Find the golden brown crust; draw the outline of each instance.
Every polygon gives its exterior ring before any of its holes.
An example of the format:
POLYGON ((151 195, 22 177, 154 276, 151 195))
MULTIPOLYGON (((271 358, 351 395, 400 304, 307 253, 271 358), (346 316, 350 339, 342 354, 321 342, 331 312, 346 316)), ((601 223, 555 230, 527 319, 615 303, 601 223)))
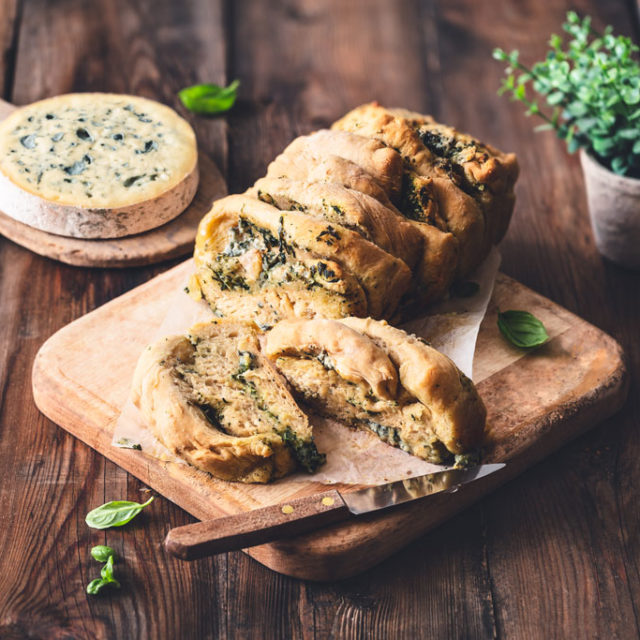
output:
MULTIPOLYGON (((193 353, 193 347, 187 336, 172 336, 163 339, 146 349, 139 359, 134 376, 133 389, 133 401, 140 410, 148 426, 164 446, 194 466, 224 480, 254 483, 263 483, 282 476, 295 470, 296 461, 278 433, 257 433, 240 437, 227 434, 212 425, 188 395, 176 372, 177 360, 187 361, 193 353)), ((279 380, 282 386, 281 393, 290 400, 289 412, 297 410, 298 418, 303 430, 308 428, 306 418, 289 396, 283 381, 270 367, 268 375, 271 380, 279 380)))
POLYGON ((478 265, 485 256, 485 223, 483 214, 477 202, 458 187, 452 180, 433 153, 425 147, 418 134, 408 121, 394 115, 376 103, 370 103, 355 109, 333 124, 332 129, 351 131, 364 136, 372 136, 400 152, 408 169, 433 180, 433 193, 440 213, 446 222, 448 230, 456 236, 460 247, 458 266, 458 275, 463 278, 478 265))
POLYGON ((383 349, 398 368, 400 382, 404 387, 431 410, 434 432, 451 453, 465 453, 479 447, 482 441, 486 420, 486 409, 473 384, 456 366, 450 359, 414 336, 389 325, 384 321, 376 321, 369 318, 346 318, 338 321, 370 338, 383 349))
POLYGON ((322 218, 353 230, 394 256, 401 259, 412 269, 422 252, 422 239, 394 207, 388 208, 371 196, 337 184, 305 182, 283 178, 262 178, 246 193, 283 210, 293 210, 322 218))
POLYGON ((315 318, 311 320, 296 319, 281 322, 268 332, 265 343, 264 352, 269 358, 274 359, 281 355, 300 355, 305 356, 326 354, 331 360, 333 368, 343 379, 356 383, 367 383, 377 397, 391 400, 395 399, 398 382, 397 372, 384 351, 356 331, 341 323, 332 320, 315 318))
POLYGON ((356 277, 367 296, 368 313, 374 317, 386 317, 393 314, 402 295, 408 290, 412 273, 403 261, 390 255, 355 232, 294 211, 281 211, 270 205, 243 195, 232 195, 216 202, 211 212, 202 221, 197 235, 195 256, 197 265, 205 264, 212 247, 211 238, 219 227, 210 222, 223 211, 233 218, 241 216, 270 231, 292 247, 299 248, 315 257, 333 260, 356 277))
POLYGON ((373 137, 361 135, 347 131, 321 130, 309 135, 297 138, 284 150, 283 154, 294 159, 306 153, 315 157, 325 157, 332 154, 342 157, 358 165, 371 176, 385 191, 392 201, 397 201, 400 194, 402 177, 403 165, 402 159, 396 151, 373 137))
POLYGON ((421 306, 440 300, 446 295, 453 281, 458 261, 459 245, 454 235, 422 222, 410 221, 414 228, 423 238, 423 254, 414 271, 415 275, 415 289, 411 296, 421 306))
POLYGON ((298 155, 280 154, 268 167, 266 178, 287 178, 293 180, 338 184, 371 196, 386 206, 392 206, 386 192, 374 178, 360 166, 352 161, 332 153, 324 155, 315 155, 304 149, 298 155))

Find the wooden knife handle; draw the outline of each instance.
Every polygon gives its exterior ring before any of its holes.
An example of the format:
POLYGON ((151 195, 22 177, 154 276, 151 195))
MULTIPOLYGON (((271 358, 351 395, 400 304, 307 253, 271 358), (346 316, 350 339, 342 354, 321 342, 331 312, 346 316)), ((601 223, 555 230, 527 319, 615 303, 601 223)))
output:
POLYGON ((230 551, 258 545, 284 537, 299 534, 347 519, 351 515, 338 491, 330 491, 243 513, 175 528, 168 532, 164 544, 167 551, 182 559, 191 560, 230 551))

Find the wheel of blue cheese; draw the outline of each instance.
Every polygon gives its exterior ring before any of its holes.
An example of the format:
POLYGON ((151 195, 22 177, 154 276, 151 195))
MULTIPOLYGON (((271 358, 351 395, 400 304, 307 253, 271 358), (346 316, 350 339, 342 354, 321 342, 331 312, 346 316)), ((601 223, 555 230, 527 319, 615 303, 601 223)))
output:
POLYGON ((53 234, 83 238, 115 238, 139 233, 159 226, 176 217, 187 208, 194 196, 198 185, 197 149, 195 135, 190 125, 167 106, 145 98, 105 93, 64 94, 19 108, 0 124, 0 211, 25 224, 53 234))

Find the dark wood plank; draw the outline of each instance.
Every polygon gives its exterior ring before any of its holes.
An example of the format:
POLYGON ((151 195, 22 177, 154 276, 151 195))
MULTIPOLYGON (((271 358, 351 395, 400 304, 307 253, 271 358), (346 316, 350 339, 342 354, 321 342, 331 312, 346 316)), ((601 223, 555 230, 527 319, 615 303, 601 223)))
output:
MULTIPOLYGON (((221 607, 225 607, 226 559, 191 566, 165 556, 160 547, 167 521, 184 524, 189 521, 181 510, 162 500, 155 501, 153 517, 145 515, 127 531, 97 532, 83 523, 86 512, 108 499, 141 497, 142 484, 65 434, 37 412, 30 398, 30 367, 40 343, 64 324, 165 269, 167 265, 135 270, 98 270, 73 268, 47 261, 1 238, 0 243, 0 294, 3 298, 0 381, 2 416, 0 431, 0 505, 9 518, 4 520, 0 535, 3 551, 0 593, 0 637, 188 637, 223 636, 224 614, 210 610, 213 596, 221 607), (123 590, 105 598, 87 596, 84 591, 87 582, 99 574, 99 565, 88 556, 91 545, 109 543, 123 560, 115 565, 123 590)), ((178 107, 176 92, 184 85, 204 78, 224 83, 225 53, 221 2, 157 3, 46 1, 25 2, 20 27, 10 100, 19 104, 71 90, 98 90, 140 93, 178 107)), ((226 159, 225 122, 193 118, 201 148, 224 166, 226 159)))
POLYGON ((592 240, 579 165, 551 135, 534 134, 520 107, 494 95, 503 69, 489 57, 492 46, 519 47, 528 61, 544 53, 548 33, 557 30, 569 5, 625 32, 638 33, 633 1, 564 0, 478 3, 467 0, 316 2, 305 0, 270 3, 250 0, 222 3, 205 0, 83 3, 79 0, 25 1, 17 39, 12 34, 17 2, 0 4, 0 74, 5 98, 21 103, 69 90, 131 91, 176 104, 174 91, 191 82, 239 77, 244 84, 227 133, 225 121, 192 118, 202 147, 225 169, 228 137, 230 190, 241 190, 263 173, 267 164, 295 135, 326 124, 352 106, 371 99, 428 111, 519 155, 522 167, 517 214, 503 246, 505 272, 613 334, 626 348, 634 383, 626 410, 488 499, 361 576, 334 585, 306 584, 274 574, 238 552, 188 565, 167 557, 159 547, 167 529, 193 520, 162 498, 128 528, 102 533, 85 528, 85 512, 107 499, 143 496, 142 485, 40 416, 30 400, 30 365, 40 344, 62 325, 159 272, 163 268, 99 271, 61 266, 0 239, 0 513, 0 637, 346 638, 369 637, 614 637, 637 637, 640 594, 639 514, 636 488, 640 482, 640 364, 638 276, 601 261, 592 240), (116 566, 124 589, 108 598, 87 598, 82 588, 98 571, 88 552, 93 544, 106 541, 125 559, 116 566))
POLYGON ((0 3, 0 91, 2 91, 0 97, 4 97, 10 94, 13 81, 13 72, 15 64, 19 16, 19 0, 7 0, 4 2, 0 3))
MULTIPOLYGON (((637 373, 627 406, 619 415, 538 467, 527 479, 513 484, 485 502, 489 533, 486 550, 498 636, 538 638, 580 636, 634 638, 638 633, 638 607, 640 602, 639 559, 631 543, 639 524, 638 508, 631 503, 630 488, 639 479, 637 467, 639 399, 637 373)), ((519 48, 523 61, 534 62, 546 53, 548 33, 559 32, 569 3, 494 2, 489 13, 483 5, 465 2, 440 3, 434 8, 441 64, 442 96, 434 105, 438 116, 518 154, 522 170, 516 215, 503 245, 503 270, 611 333, 623 344, 633 371, 638 372, 640 356, 637 328, 640 315, 639 277, 603 261, 597 253, 589 225, 582 178, 577 157, 567 155, 563 144, 551 135, 533 134, 534 121, 524 117, 520 104, 508 104, 495 96, 502 65, 487 63, 492 47, 519 48), (481 104, 464 98, 470 77, 475 79, 473 96, 481 96, 481 104)), ((591 13, 597 29, 612 23, 617 31, 633 35, 635 28, 628 2, 597 3, 583 2, 570 6, 582 14, 591 13)))

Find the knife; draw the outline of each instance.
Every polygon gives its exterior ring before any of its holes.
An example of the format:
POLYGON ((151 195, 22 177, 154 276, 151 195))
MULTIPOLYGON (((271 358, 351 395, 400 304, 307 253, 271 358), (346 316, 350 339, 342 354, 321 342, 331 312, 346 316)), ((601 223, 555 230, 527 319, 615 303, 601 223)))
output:
POLYGON ((463 485, 477 480, 503 468, 504 463, 481 465, 466 469, 451 469, 384 484, 342 493, 332 490, 242 513, 174 528, 168 532, 164 544, 167 551, 181 559, 190 560, 270 542, 281 538, 295 535, 350 519, 351 517, 373 512, 442 492, 454 493, 463 485))

